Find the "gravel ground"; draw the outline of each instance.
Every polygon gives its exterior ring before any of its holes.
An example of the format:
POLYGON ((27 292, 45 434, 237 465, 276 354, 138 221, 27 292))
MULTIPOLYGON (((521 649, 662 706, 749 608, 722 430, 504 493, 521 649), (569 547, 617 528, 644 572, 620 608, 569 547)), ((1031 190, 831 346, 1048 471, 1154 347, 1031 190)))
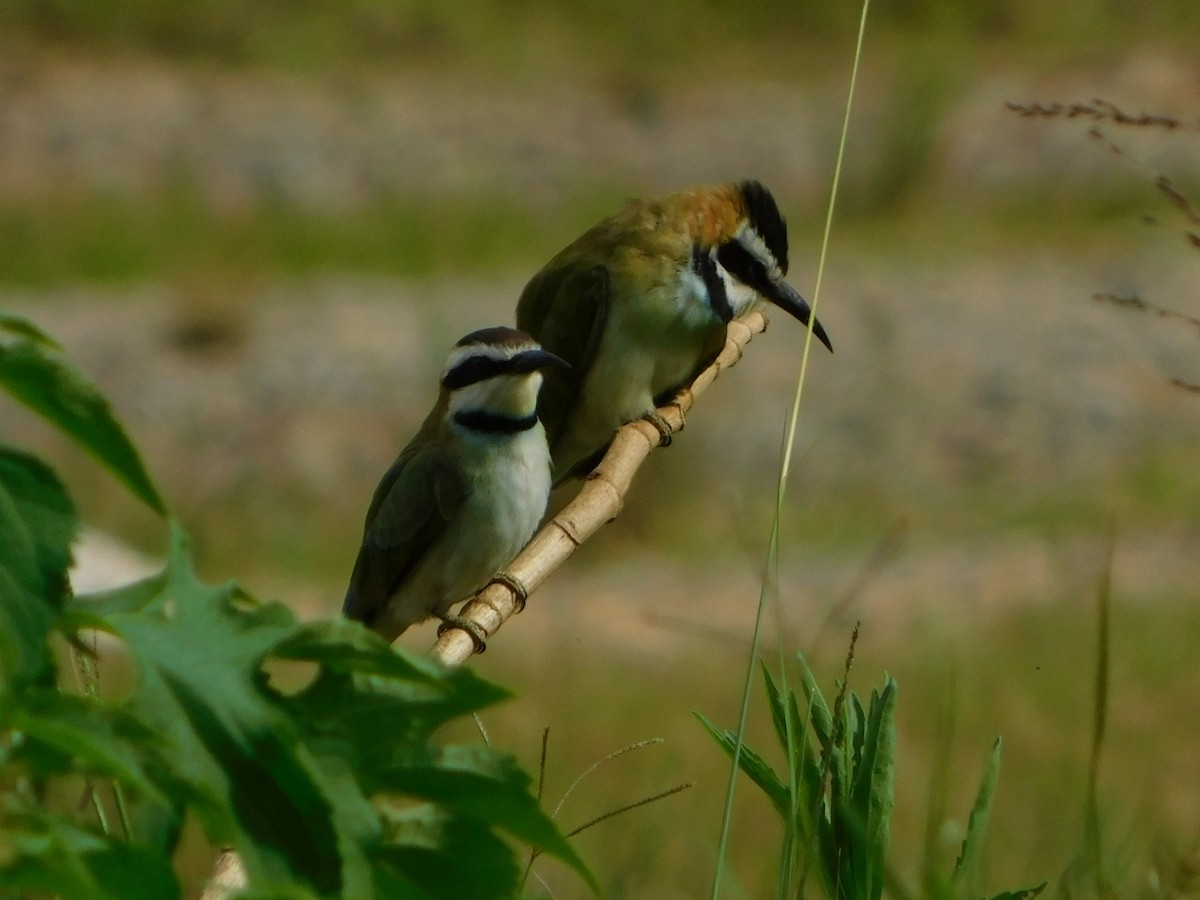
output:
MULTIPOLYGON (((639 191, 665 191, 681 185, 755 175, 795 202, 823 203, 845 94, 840 74, 800 85, 756 81, 632 97, 616 88, 563 84, 522 91, 503 85, 387 75, 321 81, 259 70, 226 72, 126 60, 100 61, 16 56, 0 64, 0 196, 31 197, 68 188, 134 193, 157 190, 186 176, 217 207, 235 208, 266 194, 322 211, 351 208, 382 192, 439 198, 503 192, 535 202, 559 198, 583 183, 626 184, 639 191)), ((1078 129, 1052 127, 1005 112, 1005 101, 1086 102, 1101 96, 1130 111, 1182 115, 1192 131, 1197 125, 1193 91, 1200 65, 1149 51, 1075 73, 977 72, 973 81, 925 98, 895 72, 867 67, 856 103, 847 180, 887 169, 902 143, 928 143, 930 186, 950 192, 1024 188, 1047 181, 1112 177, 1110 162, 1103 153, 1080 153, 1078 129)), ((1152 172, 1191 167, 1196 150, 1186 142, 1125 130, 1120 138, 1152 172)))

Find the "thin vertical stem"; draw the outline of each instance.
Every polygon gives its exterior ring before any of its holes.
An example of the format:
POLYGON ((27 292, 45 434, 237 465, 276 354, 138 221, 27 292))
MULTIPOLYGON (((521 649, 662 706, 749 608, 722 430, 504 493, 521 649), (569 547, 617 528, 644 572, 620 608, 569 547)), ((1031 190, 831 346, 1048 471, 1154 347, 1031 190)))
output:
POLYGON ((764 611, 773 575, 777 574, 779 535, 784 500, 813 337, 812 324, 816 322, 820 294, 846 146, 853 100, 862 52, 870 0, 864 0, 856 43, 848 93, 832 181, 812 300, 810 325, 806 334, 793 402, 788 418, 777 487, 776 499, 762 586, 757 607, 746 674, 744 681, 741 707, 726 793, 711 894, 712 900, 718 900, 723 881, 730 834, 736 784, 748 715, 754 671, 759 649, 764 611))

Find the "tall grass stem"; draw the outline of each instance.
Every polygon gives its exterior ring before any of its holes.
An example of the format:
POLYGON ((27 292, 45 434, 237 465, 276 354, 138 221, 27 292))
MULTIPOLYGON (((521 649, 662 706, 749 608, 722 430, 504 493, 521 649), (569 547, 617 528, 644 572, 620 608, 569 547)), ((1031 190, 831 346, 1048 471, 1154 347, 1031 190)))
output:
POLYGON ((776 500, 762 584, 755 619, 743 688, 742 699, 723 812, 711 893, 712 900, 718 900, 724 879, 736 785, 748 716, 753 678, 760 644, 763 616, 771 585, 776 583, 780 525, 787 482, 792 459, 798 420, 811 350, 813 333, 811 325, 817 321, 820 294, 846 146, 853 99, 856 90, 870 0, 863 1, 843 120, 833 174, 812 298, 810 326, 806 334, 792 406, 788 417, 777 486, 776 500))

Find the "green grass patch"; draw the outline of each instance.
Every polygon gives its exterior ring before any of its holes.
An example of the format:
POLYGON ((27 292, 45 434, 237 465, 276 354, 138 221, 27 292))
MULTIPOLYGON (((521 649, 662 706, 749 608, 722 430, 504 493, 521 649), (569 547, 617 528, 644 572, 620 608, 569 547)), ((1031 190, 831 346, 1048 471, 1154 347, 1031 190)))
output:
POLYGON ((326 270, 406 275, 492 271, 516 258, 550 256, 577 224, 581 230, 592 219, 579 217, 582 209, 599 217, 607 209, 590 195, 577 197, 569 204, 576 215, 541 212, 516 199, 500 195, 464 201, 382 195, 360 208, 345 213, 310 210, 280 199, 265 198, 240 211, 220 211, 187 186, 141 197, 104 194, 54 197, 37 201, 0 200, 0 284, 39 286, 75 282, 126 283, 145 279, 170 278, 198 272, 291 276, 326 270))
MULTIPOLYGON (((199 272, 288 277, 325 270, 399 276, 488 273, 516 266, 535 267, 594 222, 618 209, 635 190, 625 185, 579 184, 551 204, 541 204, 512 193, 447 197, 381 193, 366 204, 343 211, 315 210, 278 197, 264 196, 237 210, 223 210, 204 198, 196 186, 185 182, 136 195, 110 193, 60 194, 36 199, 0 198, 0 284, 38 287, 71 283, 122 283, 189 276, 199 272)), ((1142 213, 1162 212, 1160 201, 1148 186, 1134 183, 1098 194, 1091 186, 1053 186, 1019 195, 1010 193, 932 200, 911 197, 897 183, 886 196, 852 199, 840 226, 840 252, 866 252, 883 260, 894 258, 908 265, 950 257, 966 259, 1001 248, 1045 241, 1083 251, 1128 243, 1131 234, 1161 241, 1161 229, 1137 231, 1142 213)), ((812 205, 782 197, 798 247, 819 227, 812 205)))

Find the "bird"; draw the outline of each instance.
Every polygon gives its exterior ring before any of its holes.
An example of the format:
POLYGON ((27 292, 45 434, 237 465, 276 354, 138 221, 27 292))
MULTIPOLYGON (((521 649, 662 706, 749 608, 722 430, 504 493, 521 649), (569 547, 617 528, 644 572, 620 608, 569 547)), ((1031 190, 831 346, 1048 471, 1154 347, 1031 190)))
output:
POLYGON ((765 299, 797 318, 832 352, 826 331, 812 316, 810 305, 783 279, 788 269, 788 228, 771 193, 757 180, 696 187, 656 199, 634 200, 616 214, 595 225, 561 251, 528 281, 518 300, 515 324, 571 366, 548 373, 537 407, 549 440, 557 484, 589 473, 601 459, 619 425, 644 417, 651 421, 669 443, 671 428, 654 411, 714 360, 724 346, 727 324, 765 299))
POLYGON ((568 365, 521 330, 500 326, 471 332, 456 343, 444 367, 437 401, 420 428, 387 471, 375 491, 365 518, 363 536, 344 599, 343 614, 368 626, 390 642, 414 624, 433 616, 467 629, 482 650, 483 636, 479 629, 450 614, 451 607, 480 590, 528 542, 545 513, 551 486, 551 463, 545 434, 535 408, 545 369, 568 365))

